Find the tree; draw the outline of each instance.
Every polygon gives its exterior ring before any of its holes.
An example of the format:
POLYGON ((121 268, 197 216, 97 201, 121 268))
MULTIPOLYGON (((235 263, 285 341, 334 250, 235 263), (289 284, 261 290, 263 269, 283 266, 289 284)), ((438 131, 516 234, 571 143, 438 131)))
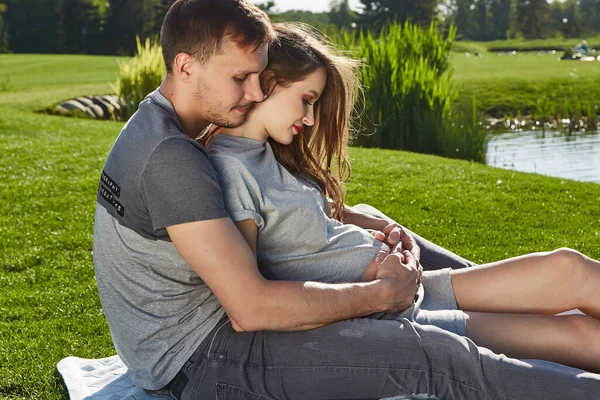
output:
POLYGON ((438 7, 441 0, 381 0, 377 1, 365 0, 361 0, 362 6, 362 11, 359 16, 359 20, 362 26, 368 28, 379 30, 386 22, 395 21, 402 23, 407 20, 411 21, 422 26, 427 26, 438 17, 438 7))
POLYGON ((550 4, 548 23, 548 27, 549 31, 553 33, 555 37, 556 36, 563 36, 562 30, 564 22, 563 23, 564 18, 563 3, 558 1, 555 1, 550 4))
POLYGON ((0 1, 0 53, 4 53, 8 52, 9 48, 8 47, 8 35, 5 28, 4 20, 4 16, 7 10, 7 6, 4 2, 0 1))
POLYGON ((480 41, 485 41, 490 40, 492 35, 491 31, 492 27, 489 21, 490 17, 488 11, 490 7, 489 0, 477 0, 476 5, 476 16, 478 27, 478 33, 476 39, 480 41))
POLYGON ((290 21, 299 21, 310 25, 328 34, 332 33, 330 28, 334 27, 331 23, 329 17, 329 13, 324 12, 320 13, 315 13, 303 10, 289 10, 278 14, 269 16, 273 22, 290 21))
POLYGON ((106 52, 105 44, 102 35, 102 22, 101 12, 97 4, 92 0, 59 0, 57 3, 59 8, 58 13, 60 21, 58 32, 60 36, 60 52, 73 54, 74 53, 91 53, 100 54, 106 52))
POLYGON ((579 6, 580 0, 567 0, 563 5, 563 22, 561 27, 561 31, 565 37, 573 38, 577 38, 581 37, 583 30, 583 20, 580 11, 579 6))
POLYGON ((580 0, 580 10, 582 18, 582 21, 585 25, 586 31, 590 33, 596 33, 600 32, 600 0, 580 0))
POLYGON ((449 0, 445 2, 446 17, 447 23, 445 24, 449 26, 453 23, 456 27, 461 39, 476 39, 478 32, 478 25, 475 16, 475 0, 449 0))
POLYGON ((156 13, 156 19, 154 24, 156 32, 160 32, 160 28, 162 25, 162 23, 167 12, 171 6, 175 1, 176 0, 158 0, 156 8, 157 12, 156 13))
POLYGON ((517 10, 517 18, 519 31, 521 32, 526 39, 544 38, 547 31, 547 25, 549 13, 549 5, 546 0, 517 0, 516 8, 517 10))
POLYGON ((492 40, 503 40, 507 39, 508 32, 510 28, 511 14, 511 0, 491 0, 490 9, 492 28, 492 40))
POLYGON ((356 20, 357 18, 356 13, 350 9, 349 5, 348 0, 334 0, 330 2, 330 7, 329 18, 330 22, 338 27, 336 28, 345 28, 349 29, 356 20))
POLYGON ((58 14, 60 8, 55 0, 5 0, 6 12, 4 15, 4 19, 6 26, 6 31, 10 40, 9 45, 9 49, 14 52, 21 53, 56 53, 61 51, 61 47, 60 18, 58 14))
POLYGON ((274 1, 264 1, 266 2, 257 4, 257 7, 262 10, 266 12, 267 14, 271 15, 275 13, 274 11, 275 3, 274 1))
POLYGON ((161 13, 165 6, 165 2, 160 0, 109 0, 108 14, 105 29, 106 37, 110 46, 111 53, 127 55, 133 55, 136 48, 136 36, 140 36, 141 40, 158 35, 160 30, 160 25, 157 25, 159 20, 161 20, 161 13))

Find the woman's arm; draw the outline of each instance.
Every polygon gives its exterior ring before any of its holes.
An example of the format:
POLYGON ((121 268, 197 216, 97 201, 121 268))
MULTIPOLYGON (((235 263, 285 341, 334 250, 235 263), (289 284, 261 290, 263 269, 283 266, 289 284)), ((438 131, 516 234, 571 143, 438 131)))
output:
POLYGON ((244 221, 235 222, 236 226, 248 244, 256 258, 257 254, 256 244, 257 242, 257 233, 258 227, 253 219, 242 220, 244 221))
POLYGON ((344 223, 351 224, 358 226, 364 229, 375 230, 383 232, 385 227, 391 224, 398 224, 390 219, 388 220, 384 219, 360 212, 344 204, 343 219, 344 223))
POLYGON ((398 223, 390 219, 383 219, 378 217, 363 213, 345 205, 343 213, 344 223, 356 225, 366 230, 370 231, 375 238, 384 242, 393 248, 398 245, 401 245, 400 250, 409 250, 419 261, 420 257, 420 249, 411 235, 398 223))

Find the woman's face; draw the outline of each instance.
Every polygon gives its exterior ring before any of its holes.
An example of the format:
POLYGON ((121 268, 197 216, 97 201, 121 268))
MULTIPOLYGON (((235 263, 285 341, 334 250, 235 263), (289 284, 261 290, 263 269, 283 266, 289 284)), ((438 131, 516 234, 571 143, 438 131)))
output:
POLYGON ((279 143, 286 145, 291 143, 294 136, 301 132, 304 126, 314 126, 314 104, 320 98, 326 83, 326 73, 324 67, 320 67, 302 81, 296 82, 286 87, 277 85, 267 100, 257 105, 256 112, 260 114, 267 135, 279 143))

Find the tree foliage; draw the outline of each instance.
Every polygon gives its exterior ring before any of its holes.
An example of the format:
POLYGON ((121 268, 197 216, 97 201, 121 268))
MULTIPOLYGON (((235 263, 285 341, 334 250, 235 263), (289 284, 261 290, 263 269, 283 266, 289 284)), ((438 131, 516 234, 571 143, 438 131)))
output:
POLYGON ((519 30, 526 39, 537 39, 546 37, 548 29, 549 5, 546 0, 517 0, 516 8, 517 12, 517 18, 519 30))
MULTIPOLYGON (((351 10, 348 0, 329 0, 330 12, 315 13, 303 10, 278 11, 274 0, 265 0, 258 6, 267 12, 273 21, 301 21, 314 26, 332 36, 340 30, 350 31, 358 26, 362 32, 369 30, 377 33, 388 22, 410 22, 426 27, 432 22, 438 22, 447 30, 453 23, 458 29, 458 38, 481 41, 510 39, 515 37, 534 38, 562 37, 579 39, 600 33, 600 0, 570 0, 549 2, 542 0, 361 0, 359 11, 351 10)), ((165 13, 175 0, 0 0, 0 52, 31 53, 73 53, 134 55, 137 35, 143 40, 158 36, 165 13)))
POLYGON ((0 1, 0 53, 4 53, 8 51, 8 34, 7 34, 5 25, 4 20, 4 15, 6 12, 7 8, 6 4, 2 1, 0 1))
POLYGON ((410 21, 418 25, 427 26, 437 18, 438 14, 438 6, 441 0, 381 0, 377 1, 365 0, 361 0, 362 8, 359 18, 362 27, 378 30, 388 22, 395 22, 402 23, 406 21, 410 21))

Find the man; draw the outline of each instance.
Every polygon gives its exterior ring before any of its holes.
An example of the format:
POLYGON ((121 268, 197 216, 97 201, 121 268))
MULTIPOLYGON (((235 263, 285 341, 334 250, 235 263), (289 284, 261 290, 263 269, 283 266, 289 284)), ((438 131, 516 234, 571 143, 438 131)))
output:
MULTIPOLYGON (((342 284, 265 280, 259 273, 252 251, 226 214, 218 182, 202 147, 193 140, 211 123, 232 128, 241 124, 252 103, 262 101, 259 76, 266 65, 268 44, 276 39, 267 16, 245 0, 177 0, 166 15, 160 34, 168 74, 158 90, 150 94, 124 127, 108 157, 100 180, 94 235, 94 262, 100 297, 117 351, 128 367, 134 383, 150 391, 167 391, 176 398, 260 399, 377 398, 401 394, 426 393, 441 398, 471 399, 488 398, 583 398, 600 389, 600 381, 577 370, 542 362, 538 369, 527 363, 506 359, 476 346, 469 340, 438 329, 403 321, 361 318, 377 312, 396 313, 408 307, 414 298, 419 277, 418 248, 398 226, 360 213, 355 216, 366 227, 381 229, 391 244, 399 241, 413 253, 380 255, 376 281, 342 284)), ((467 263, 424 241, 422 262, 436 258, 445 266, 459 266, 467 263)))

